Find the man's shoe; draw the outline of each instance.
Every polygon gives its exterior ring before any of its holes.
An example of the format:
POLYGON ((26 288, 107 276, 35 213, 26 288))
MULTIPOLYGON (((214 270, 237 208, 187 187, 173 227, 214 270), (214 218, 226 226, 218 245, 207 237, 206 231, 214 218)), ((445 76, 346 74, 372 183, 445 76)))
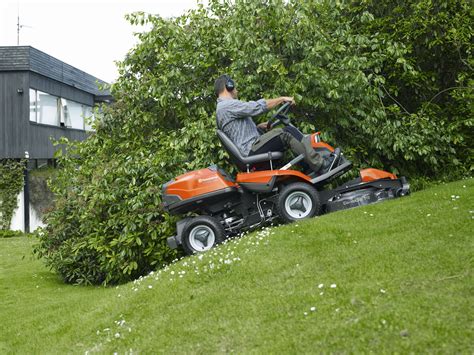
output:
POLYGON ((292 136, 288 134, 288 144, 293 152, 298 155, 302 154, 304 156, 304 160, 312 171, 316 172, 320 170, 323 162, 321 155, 314 150, 311 145, 310 136, 304 137, 301 142, 292 136))

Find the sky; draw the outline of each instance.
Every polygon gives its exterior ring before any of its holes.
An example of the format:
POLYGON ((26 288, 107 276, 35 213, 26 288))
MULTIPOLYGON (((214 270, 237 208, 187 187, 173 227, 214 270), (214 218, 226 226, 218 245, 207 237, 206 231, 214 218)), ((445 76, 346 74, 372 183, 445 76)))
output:
POLYGON ((179 16, 189 9, 197 7, 197 0, 82 0, 0 0, 0 46, 17 46, 17 17, 19 11, 20 17, 20 25, 25 26, 20 29, 20 45, 29 45, 92 75, 100 79, 110 83, 116 80, 118 76, 115 61, 122 60, 125 55, 136 43, 136 39, 133 33, 143 31, 144 27, 131 25, 123 18, 126 14, 138 11, 142 11, 166 17, 179 16))

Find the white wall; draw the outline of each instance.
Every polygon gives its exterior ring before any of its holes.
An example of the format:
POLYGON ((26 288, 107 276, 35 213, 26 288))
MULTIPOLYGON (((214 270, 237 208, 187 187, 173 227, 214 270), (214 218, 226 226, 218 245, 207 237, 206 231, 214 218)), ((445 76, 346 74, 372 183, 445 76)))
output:
POLYGON ((30 232, 31 232, 35 230, 39 227, 43 227, 46 225, 42 222, 41 217, 33 207, 30 203, 30 232))
POLYGON ((19 230, 23 232, 24 232, 24 191, 22 188, 22 190, 17 197, 17 208, 14 212, 12 218, 10 228, 12 230, 19 230))
MULTIPOLYGON (((20 230, 23 232, 25 231, 24 216, 24 191, 23 188, 17 197, 17 208, 14 212, 11 222, 10 229, 13 230, 20 230)), ((30 204, 29 212, 30 214, 30 232, 32 232, 39 227, 46 226, 42 222, 36 211, 34 209, 30 204)))

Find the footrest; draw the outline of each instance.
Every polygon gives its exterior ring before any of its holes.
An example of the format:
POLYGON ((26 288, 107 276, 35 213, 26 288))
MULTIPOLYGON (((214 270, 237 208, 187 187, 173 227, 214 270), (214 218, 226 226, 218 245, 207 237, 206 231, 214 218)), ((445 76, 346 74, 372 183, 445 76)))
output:
POLYGON ((352 163, 350 161, 346 161, 346 162, 340 165, 320 176, 314 177, 311 181, 312 184, 317 185, 323 185, 327 183, 333 179, 341 175, 347 171, 352 167, 352 163))

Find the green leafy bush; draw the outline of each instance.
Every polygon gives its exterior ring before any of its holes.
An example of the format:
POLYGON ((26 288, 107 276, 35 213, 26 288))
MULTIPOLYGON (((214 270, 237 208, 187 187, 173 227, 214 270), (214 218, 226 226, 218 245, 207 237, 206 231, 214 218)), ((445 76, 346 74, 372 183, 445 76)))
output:
MULTIPOLYGON (((309 2, 276 0, 261 2, 237 1, 233 4, 212 0, 208 4, 173 20, 139 13, 128 16, 132 24, 150 24, 151 30, 138 34, 139 42, 119 65, 120 77, 112 87, 116 103, 103 109, 103 116, 95 123, 96 133, 82 143, 59 142, 67 146, 66 154, 57 156, 62 167, 51 188, 57 197, 55 208, 47 216, 48 227, 40 232, 36 252, 69 283, 119 283, 138 277, 176 257, 175 252, 167 248, 165 240, 174 232, 174 219, 163 212, 160 206, 161 185, 178 174, 215 163, 230 169, 215 134, 215 100, 212 83, 219 74, 228 73, 236 80, 241 98, 246 99, 291 95, 296 97, 297 105, 293 110, 295 124, 307 130, 323 130, 325 139, 342 148, 356 164, 392 169, 397 172, 433 176, 449 168, 453 171, 469 161, 465 127, 472 123, 472 113, 465 104, 456 116, 438 116, 439 110, 430 102, 421 102, 418 110, 405 115, 400 112, 406 104, 389 101, 398 79, 408 81, 423 77, 423 69, 414 60, 416 53, 409 42, 384 31, 383 16, 373 10, 377 5, 367 1, 358 6, 332 1, 309 2), (466 142, 456 146, 454 140, 466 142), (445 134, 439 134, 439 128, 445 129, 445 134)), ((398 15, 389 11, 392 5, 384 2, 380 6, 388 10, 387 16, 398 22, 398 15)), ((452 98, 462 102, 464 97, 452 98)))
POLYGON ((0 231, 9 230, 13 213, 17 206, 17 197, 22 189, 24 183, 23 172, 25 166, 24 162, 10 159, 0 160, 0 231))
MULTIPOLYGON (((474 60, 472 56, 472 24, 474 19, 471 1, 462 0, 445 0, 441 1, 421 0, 400 1, 380 0, 366 0, 350 8, 350 12, 359 14, 370 13, 373 20, 364 23, 363 33, 378 33, 387 40, 405 44, 406 54, 395 61, 386 61, 382 70, 384 78, 380 85, 380 96, 385 108, 385 115, 379 125, 372 126, 375 146, 383 154, 377 154, 379 159, 412 176, 420 175, 424 178, 442 178, 447 175, 452 178, 471 173, 474 168, 473 163, 474 89, 474 60), (408 66, 413 70, 405 70, 408 66)), ((375 156, 373 151, 369 149, 369 155, 375 156)))

